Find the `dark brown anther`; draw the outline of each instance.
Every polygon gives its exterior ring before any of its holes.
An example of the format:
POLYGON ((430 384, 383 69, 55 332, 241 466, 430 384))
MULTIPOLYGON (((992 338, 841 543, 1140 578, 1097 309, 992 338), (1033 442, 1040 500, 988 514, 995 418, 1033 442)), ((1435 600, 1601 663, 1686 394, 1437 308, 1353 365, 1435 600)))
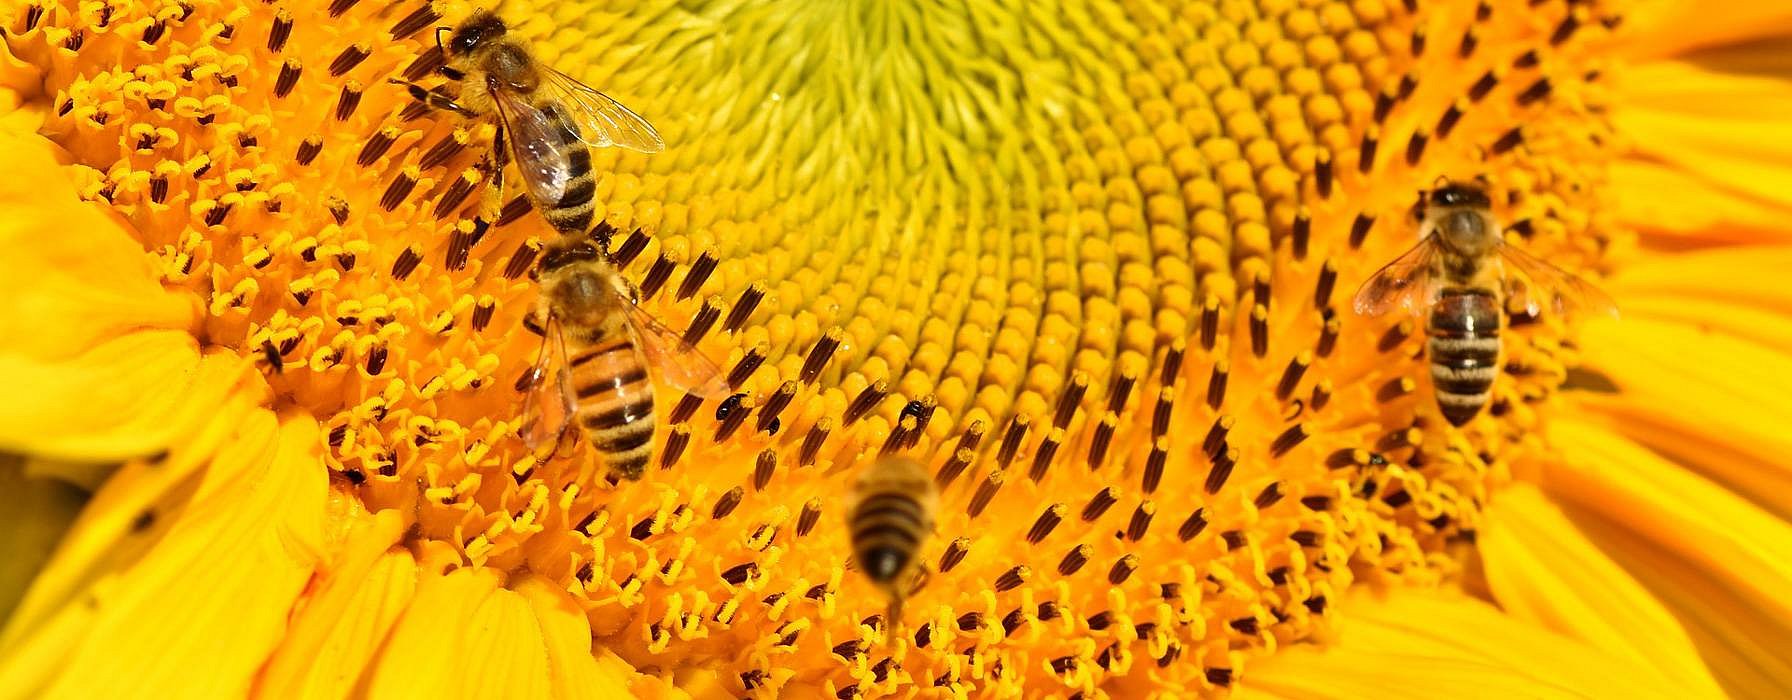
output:
POLYGON ((627 267, 645 249, 651 238, 638 227, 612 252, 610 257, 613 265, 619 269, 627 267))
POLYGON ((232 205, 220 203, 214 206, 208 211, 203 220, 206 226, 216 226, 220 225, 232 209, 232 205))
POLYGON ((1521 126, 1514 126, 1500 137, 1492 146, 1490 150, 1492 155, 1502 155, 1512 150, 1523 143, 1524 139, 1523 131, 1521 126))
POLYGON ((1211 371, 1207 392, 1206 400, 1210 408, 1217 411, 1222 407, 1226 395, 1229 373, 1229 364, 1225 359, 1216 360, 1211 371))
POLYGON ((1522 239, 1529 240, 1534 236, 1535 230, 1535 225, 1531 219, 1525 218, 1514 222, 1506 227, 1506 230, 1518 234, 1522 239))
POLYGON ((1439 119, 1435 131, 1439 139, 1447 138, 1459 121, 1463 113, 1462 104, 1458 102, 1449 106, 1439 119))
MULTIPOLYGON (((1499 78, 1494 71, 1490 69, 1482 74, 1480 78, 1473 84, 1468 92, 1468 98, 1473 102, 1479 102, 1498 84, 1499 78)), ((1440 137, 1446 135, 1449 130, 1440 122, 1438 130, 1440 137)), ((1461 111, 1452 105, 1451 110, 1457 112, 1457 117, 1450 120, 1452 129, 1457 118, 1461 117, 1461 111)))
POLYGON ((496 227, 502 227, 515 222, 533 210, 533 202, 525 195, 518 195, 501 207, 498 218, 492 225, 496 227))
POLYGON ((158 174, 154 176, 150 179, 150 191, 149 195, 152 202, 160 204, 165 202, 169 189, 169 182, 166 176, 158 174))
POLYGON ((1006 469, 1018 453, 1030 426, 1031 419, 1023 413, 1015 416, 1011 421, 1004 435, 997 452, 997 462, 1000 469, 1006 469))
POLYGON ((1076 371, 1072 376, 1069 383, 1064 392, 1059 396, 1056 408, 1054 412, 1053 425, 1058 428, 1068 429, 1072 420, 1086 393, 1090 382, 1087 374, 1081 371, 1076 371))
POLYGON ((458 272, 465 268, 470 258, 470 253, 475 237, 475 232, 458 225, 452 230, 445 255, 445 269, 452 272, 458 272))
POLYGON ((1284 497, 1279 482, 1273 482, 1268 485, 1255 497, 1254 502, 1255 508, 1262 509, 1268 508, 1279 502, 1284 497))
POLYGON ((364 88, 358 81, 351 81, 345 84, 340 92, 334 114, 336 121, 346 121, 353 115, 360 102, 364 88))
POLYGON ((1137 376, 1129 369, 1123 369, 1116 377, 1114 382, 1109 391, 1107 408, 1109 413, 1117 414, 1121 412, 1129 398, 1131 390, 1137 381, 1137 376))
POLYGON ((347 47, 330 63, 329 71, 330 77, 338 77, 351 70, 371 55, 371 47, 364 43, 358 43, 347 47))
POLYGON ((1313 359, 1311 354, 1303 351, 1289 362, 1277 386, 1276 395, 1278 401, 1286 402, 1296 388, 1313 359))
POLYGON ((1323 321, 1323 326, 1315 350, 1316 356, 1322 358, 1329 357, 1335 348, 1337 339, 1341 329, 1341 323, 1336 317, 1326 317, 1323 321))
POLYGON ((1378 93, 1374 103, 1372 117, 1373 122, 1378 125, 1384 125, 1387 117, 1397 102, 1392 86, 1378 93))
POLYGON ((724 415, 718 414, 719 421, 713 436, 713 442, 720 443, 730 438, 735 431, 744 423, 746 418, 755 409, 755 403, 750 397, 740 399, 736 405, 724 415))
POLYGON ((719 297, 713 296, 705 299, 681 338, 686 345, 695 346, 702 340, 720 318, 721 314, 719 297))
POLYGON ((1200 338, 1203 349, 1211 351, 1216 344, 1220 317, 1221 306, 1217 297, 1210 295, 1204 300, 1200 325, 1200 338))
POLYGON ((505 279, 514 280, 522 276, 532 267, 541 248, 539 243, 534 241, 524 241, 510 257, 507 262, 502 274, 505 279))
POLYGON ((1227 445, 1227 440, 1230 431, 1236 423, 1236 418, 1230 415, 1221 415, 1215 421, 1203 440, 1202 451, 1210 459, 1215 458, 1227 445))
POLYGON ((1268 309, 1261 305, 1257 305, 1252 308, 1249 324, 1252 352, 1254 356, 1260 359, 1267 355, 1269 347, 1268 309))
POLYGON ((392 40, 403 40, 431 25, 441 18, 435 11, 432 3, 425 3, 393 25, 389 31, 392 40))
POLYGON ((665 447, 660 454, 660 464, 662 469, 671 467, 681 457, 689 443, 691 434, 688 427, 683 425, 677 425, 672 428, 668 435, 665 447))
POLYGON ((1126 534, 1127 539, 1135 542, 1141 540, 1148 531, 1156 510, 1155 504, 1149 500, 1144 500, 1135 510, 1129 522, 1126 534))
POLYGON ((679 402, 674 406, 668 418, 668 422, 674 424, 682 423, 688 420, 702 404, 703 399, 698 396, 687 394, 680 398, 679 402))
POLYGON ((743 383, 748 380, 762 364, 765 358, 765 348, 756 346, 747 350, 741 359, 727 375, 727 384, 731 390, 738 390, 743 383))
POLYGON ((458 209, 475 190, 477 183, 475 179, 468 177, 470 171, 457 178, 437 201, 433 211, 433 216, 437 221, 445 218, 458 209))
MULTIPOLYGON (((1137 570, 1139 563, 1139 557, 1135 554, 1126 554, 1115 562, 1108 573, 1108 579, 1111 585, 1122 585, 1137 570)), ((1093 618, 1089 621, 1093 629, 1097 624, 1104 628, 1112 623, 1102 623, 1093 618)), ((1109 614, 1104 611, 1103 615, 1109 614)))
POLYGON ((397 127, 386 127, 375 133, 365 144, 357 156, 356 162, 359 167, 366 167, 372 164, 385 154, 401 133, 397 127))
POLYGON ((803 513, 796 517, 796 537, 802 537, 815 528, 815 523, 821 523, 821 498, 810 498, 807 503, 803 503, 803 513))
POLYGON ((1112 412, 1107 412, 1096 427, 1087 456, 1086 463, 1090 471, 1097 471, 1105 462, 1112 439, 1118 424, 1118 415, 1112 412))
POLYGON ((476 332, 482 331, 487 327, 495 312, 495 304, 492 300, 486 299, 479 302, 474 308, 471 319, 471 327, 476 332))
POLYGON ((740 486, 735 486, 718 498, 712 510, 712 519, 721 520, 728 516, 742 502, 744 495, 744 489, 740 486))
POLYGON ((1349 235, 1349 245, 1352 250, 1359 249, 1375 223, 1376 217, 1365 213, 1359 212, 1353 221, 1349 235))
POLYGON ((1308 255, 1312 222, 1310 213, 1306 207, 1302 206, 1297 211, 1292 225, 1291 238, 1291 249, 1296 260, 1305 260, 1308 255))
POLYGON ((1535 49, 1531 49, 1522 54, 1514 61, 1513 66, 1515 69, 1524 70, 1537 67, 1540 63, 1540 57, 1535 49))
POLYGON ((1539 78, 1517 96, 1516 101, 1519 106, 1529 106, 1547 97, 1552 92, 1552 85, 1548 76, 1539 78))
POLYGON ((915 428, 906 432, 907 440, 903 447, 909 449, 917 446, 937 408, 938 403, 936 398, 930 395, 907 402, 900 415, 901 418, 913 418, 915 422, 915 428))
POLYGON ((691 297, 699 291, 717 266, 718 260, 713 251, 706 250, 694 261, 681 282, 674 299, 681 301, 691 297))
POLYGON ((993 587, 997 593, 1009 591, 1022 585, 1031 578, 1031 569, 1024 565, 1018 565, 1013 567, 996 579, 993 587))
POLYGON ((141 36, 141 41, 145 44, 153 45, 166 33, 167 25, 165 21, 158 20, 146 27, 141 36))
POLYGON ((1567 16, 1559 23, 1549 38, 1550 46, 1558 46, 1571 38, 1581 25, 1582 17, 1578 10, 1571 10, 1567 16))
POLYGON ((1486 0, 1482 0, 1476 7, 1475 21, 1480 22, 1485 22, 1491 17, 1493 10, 1492 6, 1486 0))
POLYGON ((1167 461, 1167 456, 1169 445, 1168 439, 1161 437, 1155 440, 1147 458, 1142 476, 1142 491, 1146 494, 1153 494, 1160 484, 1167 461))
POLYGON ((1201 533, 1206 527, 1208 523, 1205 518, 1204 509, 1198 507, 1181 525, 1178 530, 1178 538, 1183 542, 1188 542, 1201 533))
POLYGON ((979 486, 968 505, 966 512, 968 517, 975 518, 979 516, 992 500, 1005 481, 1002 470, 991 470, 984 481, 979 486))
MULTIPOLYGON (((1180 338, 1171 343, 1165 353, 1164 360, 1160 369, 1160 385, 1166 388, 1173 387, 1180 373, 1186 349, 1186 343, 1180 338)), ((1259 300, 1266 304, 1268 281, 1259 277, 1262 295, 1259 300)))
POLYGON ((959 449, 954 452, 953 456, 944 463, 936 475, 935 482, 938 488, 943 489, 949 486, 969 465, 974 458, 974 452, 967 449, 959 449))
POLYGON ((382 372, 388 357, 388 348, 384 345, 376 345, 371 348, 365 362, 364 368, 367 375, 371 377, 377 376, 382 372))
POLYGON ((1333 260, 1327 259, 1323 264, 1319 272, 1313 299, 1315 309, 1325 309, 1330 305, 1338 274, 1338 268, 1333 260))
POLYGON ((1174 408, 1174 400, 1176 393, 1173 388, 1164 388, 1159 393, 1155 406, 1151 428, 1153 437, 1161 437, 1167 434, 1174 408))
POLYGON ((466 144, 451 133, 432 146, 424 153, 419 162, 419 167, 424 170, 431 169, 445 162, 462 151, 466 144))
POLYGON ((796 394, 798 386, 794 381, 786 381, 770 396, 760 413, 756 426, 757 431, 766 432, 778 418, 780 413, 789 404, 796 394))
POLYGON ((804 363, 799 373, 799 379, 806 384, 812 384, 817 380, 840 345, 844 338, 844 332, 838 327, 829 327, 811 348, 805 358, 804 363))
POLYGON ((880 449, 879 456, 892 454, 902 449, 908 441, 908 434, 917 429, 916 420, 911 417, 903 417, 896 425, 892 427, 880 449))
POLYGON ((270 52, 275 53, 281 52, 289 38, 293 27, 293 19, 290 13, 284 8, 277 11, 268 37, 266 46, 270 52))
POLYGON ((799 450, 798 466, 803 467, 812 466, 820 450, 830 433, 833 423, 832 418, 822 418, 810 427, 799 450))
POLYGON ((1315 190, 1321 199, 1329 198, 1332 194, 1334 181, 1333 161, 1330 151, 1326 149, 1319 149, 1315 157, 1315 190))
POLYGON ((1026 535, 1028 543, 1037 544, 1043 541, 1055 528, 1068 512, 1068 508, 1061 502, 1050 506, 1038 516, 1026 535))
POLYGON ((729 568, 720 573, 720 578, 730 585, 737 586, 741 585, 755 576, 758 572, 758 565, 753 562, 747 562, 729 568))
POLYGON ((440 48, 432 46, 411 61, 402 72, 403 80, 415 82, 435 72, 445 64, 445 58, 440 48))
POLYGON ((329 6, 328 11, 330 17, 335 18, 339 17, 357 4, 359 0, 333 0, 329 6))
POLYGON ((876 407, 888 394, 888 385, 887 381, 880 379, 865 387, 844 411, 842 419, 845 426, 850 426, 876 407))
POLYGON ((62 47, 72 52, 79 52, 84 43, 86 34, 84 30, 76 30, 63 40, 62 47))
POLYGON ((1394 431, 1384 436, 1377 442, 1376 451, 1382 453, 1391 452, 1414 445, 1418 436, 1418 431, 1415 427, 1394 431))
POLYGON ((968 537, 958 537, 949 543, 943 552, 937 568, 940 573, 945 573, 956 567, 967 556, 971 541, 968 537))
POLYGON ((383 194, 379 204, 382 209, 389 212, 397 208, 409 195, 413 190, 416 184, 416 180, 409 171, 401 171, 396 175, 383 194))
POLYGON ((398 281, 403 281, 416 269, 422 260, 422 255, 416 249, 414 245, 402 251, 394 261, 390 271, 391 276, 398 281))
POLYGON ((1034 455, 1029 477, 1036 482, 1042 481, 1052 465, 1056 452, 1065 438, 1065 430, 1058 428, 1053 428, 1044 438, 1038 450, 1034 455))
POLYGON ((673 261, 662 253, 650 266, 638 285, 640 296, 639 301, 644 302, 653 298, 668 280, 675 267, 673 261))
POLYGON ((1212 461, 1212 465, 1204 483, 1204 489, 1210 495, 1217 494, 1227 481, 1240 456, 1238 448, 1230 448, 1225 452, 1214 457, 1212 461))
POLYGON ((1102 516, 1118 499, 1112 487, 1105 487, 1094 495, 1086 505, 1081 514, 1081 518, 1086 522, 1091 522, 1102 516))
POLYGON ((1428 35, 1426 30, 1423 26, 1416 28, 1411 32, 1409 40, 1409 49, 1412 57, 1416 59, 1422 57, 1426 48, 1428 35))
POLYGON ((1279 458, 1307 439, 1309 435, 1303 423, 1297 423, 1284 431, 1272 442, 1270 450, 1272 457, 1279 458))
POLYGON ((743 327, 765 295, 766 288, 763 282, 754 282, 743 291, 724 323, 724 330, 730 333, 737 332, 743 327))
POLYGON ((1462 59, 1467 59, 1471 57, 1478 46, 1478 35, 1474 27, 1470 27, 1465 32, 1458 46, 1458 57, 1462 59))
POLYGON ((1072 548, 1061 560, 1057 568, 1060 575, 1065 576, 1073 575, 1083 567, 1093 553, 1093 548, 1087 544, 1079 544, 1072 548))
POLYGON ((276 98, 285 98, 296 85, 302 73, 302 66, 297 59, 287 59, 282 65, 276 79, 273 93, 276 98))
POLYGON ((1358 166, 1359 173, 1367 175, 1373 168, 1379 142, 1380 132, 1378 127, 1370 126, 1365 132, 1361 139, 1359 147, 1358 166))
POLYGON ((762 451, 757 455, 753 477, 753 484, 755 492, 763 492, 777 470, 778 460, 775 451, 767 449, 762 451))
POLYGON ((1399 348, 1410 336, 1413 331, 1413 323, 1409 320, 1404 320, 1386 330, 1378 342, 1377 348, 1379 352, 1386 353, 1399 348))
POLYGON ((1376 394, 1376 400, 1381 403, 1387 403, 1398 399, 1411 393, 1415 387, 1412 384, 1412 379, 1405 377, 1400 377, 1389 380, 1380 387, 1376 394))
POLYGON ((1405 152, 1405 159, 1408 166, 1416 166, 1421 161, 1429 140, 1429 135, 1422 129, 1416 129, 1411 136, 1405 152))

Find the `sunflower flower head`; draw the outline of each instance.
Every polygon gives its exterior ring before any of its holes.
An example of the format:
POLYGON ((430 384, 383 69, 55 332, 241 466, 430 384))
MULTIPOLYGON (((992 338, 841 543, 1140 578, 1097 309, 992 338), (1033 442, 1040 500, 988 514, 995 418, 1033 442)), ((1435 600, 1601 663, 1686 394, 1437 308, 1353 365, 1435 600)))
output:
MULTIPOLYGON (((1485 178, 1510 242, 1593 279, 1629 243, 1603 194, 1619 144, 1608 120, 1605 49, 1624 22, 1622 2, 1442 3, 1311 0, 1205 3, 1066 2, 1038 12, 1022 2, 664 4, 635 8, 515 0, 500 11, 543 60, 629 104, 667 137, 663 154, 595 149, 597 228, 650 311, 716 361, 731 391, 704 400, 660 383, 654 463, 642 481, 606 482, 589 445, 542 459, 520 444, 520 387, 543 342, 521 328, 537 294, 530 272, 551 232, 512 179, 496 222, 478 221, 494 127, 422 108, 388 78, 437 83, 435 31, 475 9, 464 2, 31 2, 1 18, 15 68, 40 73, 41 132, 63 150, 79 196, 112 213, 147 256, 155 283, 186 305, 172 325, 246 374, 230 391, 307 426, 293 449, 315 458, 319 563, 285 641, 273 644, 253 688, 268 695, 391 688, 423 666, 466 674, 517 662, 551 684, 585 673, 651 692, 883 695, 915 687, 1004 694, 1222 693, 1259 657, 1331 634, 1332 606, 1350 586, 1430 587, 1464 578, 1488 501, 1515 480, 1534 480, 1543 426, 1576 353, 1569 319, 1510 307, 1501 374, 1486 414, 1457 429, 1438 416, 1425 366, 1423 318, 1362 319, 1349 309, 1355 285, 1413 244, 1412 199, 1440 178, 1485 178), (855 471, 893 452, 924 460, 942 491, 935 534, 920 547, 926 578, 897 621, 852 564, 845 516, 855 471), (545 656, 508 659, 507 643, 540 638, 545 656), (461 613, 487 634, 443 627, 461 613), (320 653, 339 674, 307 670, 320 653)), ((209 444, 177 443, 161 459, 216 460, 209 444)))

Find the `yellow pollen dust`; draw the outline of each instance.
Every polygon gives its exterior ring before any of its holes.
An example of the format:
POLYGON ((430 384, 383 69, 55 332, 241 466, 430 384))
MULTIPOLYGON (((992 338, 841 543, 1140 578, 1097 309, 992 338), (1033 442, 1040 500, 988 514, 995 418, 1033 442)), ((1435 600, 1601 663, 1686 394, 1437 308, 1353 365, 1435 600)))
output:
POLYGON ((539 462, 517 440, 521 377, 541 344, 521 323, 536 299, 529 271, 549 231, 511 176, 504 219, 475 226, 492 128, 417 107, 391 77, 437 85, 434 31, 473 9, 460 2, 31 2, 3 20, 12 53, 46 72, 47 134, 83 165, 87 196, 124 216, 171 285, 191 290, 207 313, 199 338, 258 365, 278 405, 317 417, 335 490, 416 521, 408 547, 449 546, 464 565, 553 581, 585 606, 596 645, 651 673, 698 669, 732 692, 772 696, 802 684, 844 697, 920 687, 1042 694, 1214 693, 1244 673, 1247 660, 1320 631, 1330 600, 1353 582, 1430 582, 1455 576, 1486 498, 1536 444, 1530 434, 1573 348, 1559 319, 1512 316, 1504 367, 1485 415, 1457 430, 1438 416, 1423 356, 1423 319, 1361 320, 1348 309, 1356 284, 1415 242, 1407 207, 1439 177, 1486 177, 1515 242, 1574 269, 1596 265, 1613 229, 1595 198, 1609 154, 1596 47, 1621 23, 1607 4, 1286 0, 1254 3, 1080 1, 1036 9, 1019 0, 894 3, 682 3, 639 10, 578 2, 506 2, 503 17, 548 60, 652 120, 670 146, 660 155, 596 149, 598 224, 653 312, 717 361, 735 396, 701 401, 659 384, 656 454, 644 481, 607 484, 589 446, 539 462), (882 619, 885 601, 851 566, 844 517, 852 475, 888 452, 921 458, 942 485, 937 530, 918 555, 931 574, 898 621, 882 619))

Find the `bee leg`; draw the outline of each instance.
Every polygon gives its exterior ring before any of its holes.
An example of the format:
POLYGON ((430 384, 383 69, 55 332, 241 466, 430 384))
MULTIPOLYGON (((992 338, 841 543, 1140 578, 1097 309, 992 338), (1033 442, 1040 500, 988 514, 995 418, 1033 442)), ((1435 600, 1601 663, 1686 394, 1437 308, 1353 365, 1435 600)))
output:
POLYGON ((413 100, 420 102, 432 108, 446 110, 461 116, 470 118, 477 117, 477 113, 457 103, 450 96, 425 88, 418 84, 394 78, 390 78, 388 82, 406 87, 409 95, 413 100))
POLYGON ((539 309, 531 311, 524 316, 522 320, 522 324, 525 329, 534 334, 540 336, 545 336, 545 325, 541 316, 539 309))
POLYGON ((504 203, 504 172, 510 161, 510 155, 507 143, 507 131, 500 122, 496 127, 491 148, 481 166, 488 174, 488 185, 482 194, 478 220, 488 222, 496 222, 501 215, 504 203))

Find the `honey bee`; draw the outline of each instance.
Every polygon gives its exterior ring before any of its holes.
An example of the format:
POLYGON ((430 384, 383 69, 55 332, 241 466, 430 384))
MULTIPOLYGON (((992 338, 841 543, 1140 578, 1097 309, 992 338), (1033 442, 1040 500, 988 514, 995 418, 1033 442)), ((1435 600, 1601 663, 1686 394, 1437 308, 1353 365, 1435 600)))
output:
POLYGON ((1437 402, 1443 417, 1456 427, 1467 423, 1488 403, 1491 387, 1500 367, 1502 312, 1508 298, 1521 300, 1528 314, 1536 315, 1546 305, 1555 313, 1590 311, 1617 315, 1611 299, 1582 279, 1504 242, 1501 225, 1491 210, 1492 203, 1483 185, 1442 180, 1434 189, 1422 193, 1411 211, 1421 242, 1367 279, 1354 298, 1354 311, 1365 316, 1378 316, 1399 305, 1414 315, 1429 311, 1427 352, 1437 402))
POLYGON ((726 386, 715 363, 636 304, 636 290, 590 241, 565 237, 547 248, 540 263, 538 308, 529 322, 543 337, 538 359, 517 387, 524 392, 520 435, 532 451, 553 445, 558 453, 568 446, 573 433, 567 429, 574 419, 614 479, 639 480, 651 456, 655 425, 653 386, 649 370, 656 371, 669 383, 698 396, 714 396, 726 386))
POLYGON ((650 123, 617 101, 534 58, 527 43, 508 35, 507 25, 494 14, 483 10, 474 12, 457 26, 437 28, 437 42, 446 62, 437 72, 458 84, 458 95, 435 91, 397 78, 389 82, 406 86, 413 100, 472 119, 496 119, 497 128, 489 161, 483 166, 489 179, 481 219, 489 224, 501 203, 504 169, 513 156, 534 206, 560 234, 582 234, 592 221, 595 186, 589 149, 616 146, 646 153, 663 151, 665 143, 650 123))
POLYGON ((903 455, 884 456, 863 471, 854 486, 849 522, 854 563, 874 583, 887 593, 889 601, 885 624, 887 642, 892 639, 901 618, 902 605, 907 595, 924 584, 927 575, 917 558, 923 543, 932 532, 938 496, 934 481, 921 464, 903 455))

